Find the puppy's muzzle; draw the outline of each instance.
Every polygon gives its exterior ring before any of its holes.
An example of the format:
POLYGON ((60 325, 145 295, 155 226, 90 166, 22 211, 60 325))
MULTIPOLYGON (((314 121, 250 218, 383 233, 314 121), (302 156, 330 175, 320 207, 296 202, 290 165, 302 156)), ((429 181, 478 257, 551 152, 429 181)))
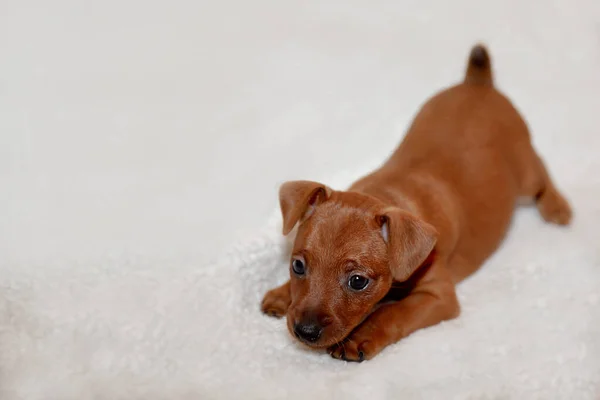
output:
POLYGON ((321 339, 325 328, 332 323, 333 319, 332 317, 324 313, 313 310, 306 310, 301 315, 301 317, 294 320, 293 331, 296 338, 308 344, 313 344, 321 339))

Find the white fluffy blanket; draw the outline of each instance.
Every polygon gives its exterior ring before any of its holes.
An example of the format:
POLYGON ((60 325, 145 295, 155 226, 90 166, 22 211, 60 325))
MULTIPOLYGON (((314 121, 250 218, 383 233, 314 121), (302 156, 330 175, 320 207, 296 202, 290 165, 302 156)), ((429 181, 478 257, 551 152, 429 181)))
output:
MULTIPOLYGON (((458 287, 463 312, 459 319, 420 331, 384 351, 377 358, 360 364, 337 361, 326 354, 308 351, 295 344, 288 334, 283 321, 269 318, 258 312, 262 293, 287 278, 287 241, 280 238, 278 215, 251 241, 241 243, 214 265, 202 267, 184 259, 159 260, 129 255, 83 262, 71 260, 3 266, 1 271, 0 324, 0 362, 3 399, 303 399, 307 398, 374 399, 466 398, 487 399, 597 399, 600 392, 600 256, 597 232, 600 210, 587 181, 565 185, 578 213, 572 228, 562 229, 544 224, 534 208, 519 211, 505 244, 482 270, 458 287)), ((330 180, 333 186, 342 187, 348 183, 348 178, 330 180)))

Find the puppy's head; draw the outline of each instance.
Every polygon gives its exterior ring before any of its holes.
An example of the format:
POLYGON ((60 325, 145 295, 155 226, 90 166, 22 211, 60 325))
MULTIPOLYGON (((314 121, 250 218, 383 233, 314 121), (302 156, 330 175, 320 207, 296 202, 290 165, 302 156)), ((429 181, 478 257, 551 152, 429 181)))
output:
POLYGON ((394 207, 387 207, 377 199, 360 193, 334 191, 319 183, 307 181, 293 181, 284 183, 280 190, 280 202, 283 219, 283 232, 285 236, 298 224, 298 229, 290 261, 291 302, 287 314, 288 330, 300 341, 312 347, 320 348, 329 346, 341 341, 371 312, 373 308, 389 291, 393 281, 404 281, 418 268, 431 252, 436 242, 437 232, 431 225, 406 212, 394 207))

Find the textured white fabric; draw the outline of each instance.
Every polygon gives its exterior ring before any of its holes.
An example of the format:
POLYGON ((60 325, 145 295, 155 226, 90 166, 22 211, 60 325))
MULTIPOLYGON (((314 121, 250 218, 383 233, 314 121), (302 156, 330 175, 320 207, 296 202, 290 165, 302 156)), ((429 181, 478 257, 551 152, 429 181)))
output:
MULTIPOLYGON (((306 351, 292 341, 283 322, 261 315, 258 306, 263 292, 287 278, 286 241, 280 238, 278 216, 253 240, 240 244, 213 266, 200 266, 189 260, 161 260, 125 255, 86 262, 63 260, 47 263, 14 265, 3 268, 0 341, 3 399, 173 399, 250 398, 254 399, 311 398, 427 398, 596 399, 600 391, 600 254, 597 241, 598 205, 585 183, 566 185, 579 213, 573 228, 561 229, 542 223, 534 208, 519 211, 505 244, 481 271, 458 287, 462 308, 461 318, 419 332, 389 348, 373 360, 360 364, 340 362, 325 354, 306 351)), ((343 186, 348 179, 332 179, 331 183, 343 186)))
POLYGON ((101 2, 4 0, 0 8, 0 261, 0 400, 329 399, 596 399, 600 398, 600 139, 598 119, 600 84, 600 4, 597 0, 561 1, 380 1, 224 2, 109 0, 101 2), (543 223, 534 207, 519 209, 505 243, 480 271, 457 288, 463 309, 460 318, 419 332, 389 348, 371 362, 348 364, 297 346, 288 335, 284 322, 263 316, 258 307, 264 291, 284 281, 288 256, 276 206, 276 185, 285 179, 314 179, 339 190, 383 160, 400 139, 418 105, 437 90, 461 78, 469 47, 481 39, 491 48, 497 83, 526 115, 536 145, 576 212, 573 227, 562 229, 543 223))

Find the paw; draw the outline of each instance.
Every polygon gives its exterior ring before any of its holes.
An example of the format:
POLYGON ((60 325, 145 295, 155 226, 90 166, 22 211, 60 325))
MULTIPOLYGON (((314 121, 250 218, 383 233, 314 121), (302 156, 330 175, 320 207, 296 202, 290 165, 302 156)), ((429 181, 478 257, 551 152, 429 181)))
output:
POLYGON ((548 222, 560 225, 568 225, 572 218, 572 211, 567 201, 554 189, 543 194, 537 201, 537 206, 542 217, 548 222))
POLYGON ((369 326, 361 326, 342 342, 328 348, 328 353, 334 358, 347 361, 358 362, 371 359, 382 350, 382 346, 377 346, 369 326))
POLYGON ((290 299, 289 292, 285 291, 280 288, 276 288, 267 292, 263 299, 261 306, 262 312, 270 316, 278 318, 282 317, 286 314, 291 300, 290 299))

